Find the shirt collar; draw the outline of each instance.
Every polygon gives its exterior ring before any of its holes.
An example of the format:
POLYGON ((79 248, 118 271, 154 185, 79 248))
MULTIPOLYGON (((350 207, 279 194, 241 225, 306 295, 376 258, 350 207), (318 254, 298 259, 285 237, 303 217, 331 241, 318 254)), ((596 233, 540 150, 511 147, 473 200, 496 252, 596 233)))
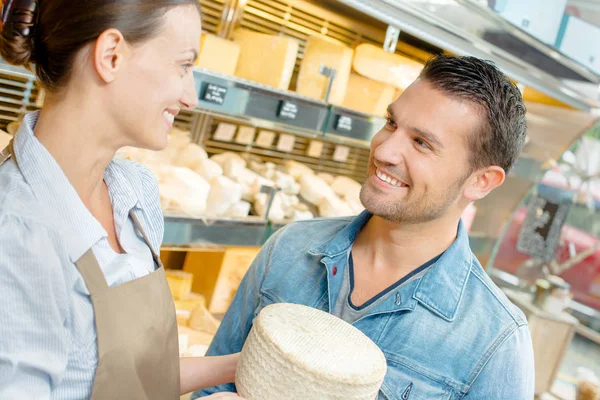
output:
MULTIPOLYGON (((474 257, 470 248, 468 234, 462 222, 460 220, 456 239, 437 261, 434 267, 429 270, 420 280, 414 291, 413 298, 442 318, 448 321, 454 320, 462 298, 472 266, 474 257)), ((349 251, 360 231, 372 216, 368 211, 364 211, 355 218, 335 236, 328 241, 312 248, 309 253, 313 255, 322 255, 332 258, 349 251)))
MULTIPOLYGON (((58 225, 65 242, 66 249, 72 262, 75 262, 97 242, 107 236, 107 232, 85 206, 58 164, 47 150, 37 139, 33 133, 39 117, 39 111, 25 116, 15 137, 14 146, 15 156, 24 179, 30 185, 35 196, 46 207, 51 211, 58 225)), ((105 174, 111 197, 123 202, 130 202, 132 198, 135 204, 139 203, 141 188, 140 178, 136 176, 138 184, 136 189, 135 183, 131 188, 126 185, 117 186, 113 184, 119 177, 126 173, 113 162, 109 166, 105 174), (129 200, 123 200, 129 195, 129 200)), ((131 181, 136 182, 132 177, 131 181)))

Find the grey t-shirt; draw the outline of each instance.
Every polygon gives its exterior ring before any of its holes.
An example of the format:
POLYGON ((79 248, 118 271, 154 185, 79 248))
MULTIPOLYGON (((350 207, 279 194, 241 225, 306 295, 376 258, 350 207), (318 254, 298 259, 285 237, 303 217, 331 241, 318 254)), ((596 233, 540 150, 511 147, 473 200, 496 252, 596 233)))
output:
POLYGON ((413 271, 360 306, 355 306, 352 302, 351 297, 354 286, 354 265, 351 251, 348 252, 348 264, 345 271, 339 295, 335 304, 332 314, 351 324, 357 321, 382 302, 386 301, 389 297, 397 294, 397 290, 412 281, 421 278, 435 263, 442 255, 436 257, 430 261, 413 271))

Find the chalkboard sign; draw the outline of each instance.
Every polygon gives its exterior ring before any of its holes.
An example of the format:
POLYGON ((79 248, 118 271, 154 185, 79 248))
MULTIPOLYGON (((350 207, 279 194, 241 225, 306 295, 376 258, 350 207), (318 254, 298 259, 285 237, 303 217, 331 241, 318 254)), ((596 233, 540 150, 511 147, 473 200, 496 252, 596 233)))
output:
POLYGON ((289 101, 281 100, 277 112, 277 117, 281 119, 291 120, 295 120, 297 117, 299 108, 297 104, 289 101))
POLYGON ((517 246, 518 251, 548 262, 554 259, 556 250, 559 243, 561 230, 564 224, 571 203, 567 202, 552 202, 540 196, 532 196, 528 206, 527 215, 518 237, 517 246))
POLYGON ((201 100, 214 104, 223 105, 228 91, 227 87, 222 86, 211 83, 207 83, 204 89, 203 94, 201 100))
POLYGON ((351 132, 353 127, 353 120, 351 117, 343 115, 336 115, 336 117, 335 130, 345 132, 351 132))

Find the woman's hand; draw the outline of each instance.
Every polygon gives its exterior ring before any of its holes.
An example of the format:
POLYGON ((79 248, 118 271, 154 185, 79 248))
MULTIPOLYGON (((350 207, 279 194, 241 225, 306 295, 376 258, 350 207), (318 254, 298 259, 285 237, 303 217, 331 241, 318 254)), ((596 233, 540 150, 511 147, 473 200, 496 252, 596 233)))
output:
POLYGON ((235 393, 230 393, 223 392, 219 393, 216 393, 206 397, 202 397, 205 399, 214 399, 229 400, 227 399, 234 400, 244 400, 243 398, 239 396, 235 393))
MULTIPOLYGON (((234 382, 239 353, 230 355, 214 357, 184 358, 180 358, 180 371, 181 375, 180 382, 180 393, 183 394, 202 389, 234 382)), ((228 393, 229 397, 224 398, 235 398, 239 400, 238 396, 231 397, 232 395, 228 393)))

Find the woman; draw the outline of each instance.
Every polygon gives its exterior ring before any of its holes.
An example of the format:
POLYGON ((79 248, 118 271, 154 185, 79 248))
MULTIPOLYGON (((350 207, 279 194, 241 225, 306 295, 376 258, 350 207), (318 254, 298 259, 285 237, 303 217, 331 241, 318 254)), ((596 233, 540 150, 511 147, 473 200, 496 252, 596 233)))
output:
MULTIPOLYGON (((139 165, 112 159, 116 151, 125 145, 157 150, 164 148, 175 116, 183 108, 194 108, 198 102, 191 68, 198 53, 201 24, 199 0, 4 0, 0 52, 5 61, 17 65, 34 65, 37 77, 48 93, 42 112, 26 116, 12 143, 0 159, 0 336, 0 399, 50 399, 178 399, 180 394, 234 380, 237 356, 179 360, 175 310, 158 253, 164 231, 157 183, 149 171, 139 165)), ((219 398, 240 398, 224 393, 219 398)))

